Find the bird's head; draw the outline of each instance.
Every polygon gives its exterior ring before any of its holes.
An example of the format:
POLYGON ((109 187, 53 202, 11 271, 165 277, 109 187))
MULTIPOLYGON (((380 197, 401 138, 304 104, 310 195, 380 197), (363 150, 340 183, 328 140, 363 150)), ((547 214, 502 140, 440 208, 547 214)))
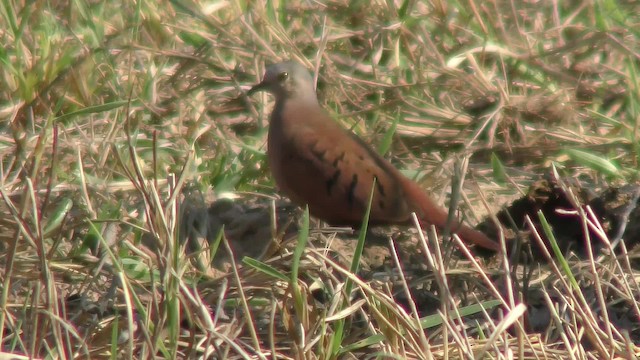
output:
POLYGON ((270 65, 267 67, 262 81, 254 86, 248 91, 247 95, 251 95, 259 91, 266 91, 276 96, 277 100, 292 98, 301 99, 307 99, 317 101, 312 77, 307 69, 299 63, 294 61, 287 61, 270 65))

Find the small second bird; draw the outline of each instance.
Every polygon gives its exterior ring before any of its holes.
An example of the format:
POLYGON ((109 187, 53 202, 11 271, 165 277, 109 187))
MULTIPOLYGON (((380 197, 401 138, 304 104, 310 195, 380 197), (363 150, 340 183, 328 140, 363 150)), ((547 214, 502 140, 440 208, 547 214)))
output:
MULTIPOLYGON (((267 154, 273 176, 277 185, 284 194, 301 206, 308 205, 311 214, 333 225, 359 226, 362 222, 373 186, 375 186, 369 221, 374 225, 399 224, 411 224, 411 213, 415 212, 422 226, 434 225, 439 228, 447 226, 448 212, 437 205, 419 185, 404 176, 396 168, 353 133, 343 128, 319 105, 311 75, 304 66, 294 61, 289 61, 268 66, 261 82, 249 89, 248 96, 263 89, 274 95, 276 102, 270 120, 267 154)), ((499 251, 499 244, 478 231, 458 222, 450 224, 452 232, 457 233, 464 241, 490 250, 499 251)))

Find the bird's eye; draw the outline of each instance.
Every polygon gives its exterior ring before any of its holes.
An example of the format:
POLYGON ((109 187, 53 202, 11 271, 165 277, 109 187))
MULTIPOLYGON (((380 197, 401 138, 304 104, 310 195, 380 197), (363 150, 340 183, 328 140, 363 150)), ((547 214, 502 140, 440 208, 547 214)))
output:
POLYGON ((278 80, 281 82, 285 81, 288 77, 288 72, 282 72, 278 74, 278 80))

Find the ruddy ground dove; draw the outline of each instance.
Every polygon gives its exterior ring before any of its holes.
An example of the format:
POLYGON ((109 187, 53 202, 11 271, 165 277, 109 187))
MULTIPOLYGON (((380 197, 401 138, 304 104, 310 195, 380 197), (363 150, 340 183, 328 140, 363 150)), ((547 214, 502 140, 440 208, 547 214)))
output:
MULTIPOLYGON (((277 185, 283 193, 296 203, 303 206, 307 204, 311 214, 333 225, 361 225, 374 183, 375 187, 369 222, 374 225, 411 223, 411 212, 415 212, 422 226, 434 225, 440 228, 447 226, 448 213, 439 207, 419 185, 404 176, 397 169, 354 134, 341 126, 319 105, 311 76, 305 67, 293 60, 268 66, 261 82, 250 89, 249 95, 261 90, 267 91, 275 96, 275 106, 270 119, 267 154, 273 176, 277 185)), ((499 251, 499 244, 480 232, 456 221, 449 227, 465 241, 484 248, 499 251)))

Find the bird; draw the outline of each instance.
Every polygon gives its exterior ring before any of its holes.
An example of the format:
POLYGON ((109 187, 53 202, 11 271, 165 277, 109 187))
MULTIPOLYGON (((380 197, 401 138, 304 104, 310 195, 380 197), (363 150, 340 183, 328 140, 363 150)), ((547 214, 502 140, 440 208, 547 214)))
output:
POLYGON ((301 63, 291 60, 267 66, 262 80, 248 90, 247 97, 264 90, 275 97, 275 104, 270 117, 267 139, 267 160, 277 188, 299 206, 308 206, 310 214, 332 225, 358 227, 362 222, 373 190, 369 221, 369 225, 412 225, 411 213, 415 212, 422 227, 432 224, 441 229, 448 225, 451 232, 459 235, 464 241, 498 253, 501 246, 483 233, 455 220, 449 223, 447 211, 441 207, 415 182, 406 177, 388 161, 355 134, 338 123, 319 103, 311 74, 301 63))

